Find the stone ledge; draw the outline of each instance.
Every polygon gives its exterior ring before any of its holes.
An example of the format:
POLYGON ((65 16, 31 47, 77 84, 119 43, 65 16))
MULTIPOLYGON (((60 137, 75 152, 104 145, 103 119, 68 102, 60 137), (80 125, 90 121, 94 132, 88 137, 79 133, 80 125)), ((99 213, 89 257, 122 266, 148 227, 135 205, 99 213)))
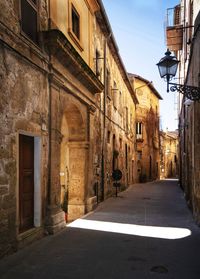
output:
POLYGON ((29 244, 30 244, 36 240, 37 240, 43 237, 44 235, 44 231, 43 227, 38 227, 40 228, 33 228, 18 235, 17 238, 18 243, 17 248, 20 249, 28 245, 29 244))

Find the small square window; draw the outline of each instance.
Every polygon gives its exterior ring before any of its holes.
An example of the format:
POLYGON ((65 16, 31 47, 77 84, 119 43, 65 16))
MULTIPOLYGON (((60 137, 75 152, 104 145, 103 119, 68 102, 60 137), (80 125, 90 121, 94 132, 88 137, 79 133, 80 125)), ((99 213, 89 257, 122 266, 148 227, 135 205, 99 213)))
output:
POLYGON ((72 7, 72 30, 76 37, 80 40, 80 17, 78 13, 74 7, 73 5, 72 7))

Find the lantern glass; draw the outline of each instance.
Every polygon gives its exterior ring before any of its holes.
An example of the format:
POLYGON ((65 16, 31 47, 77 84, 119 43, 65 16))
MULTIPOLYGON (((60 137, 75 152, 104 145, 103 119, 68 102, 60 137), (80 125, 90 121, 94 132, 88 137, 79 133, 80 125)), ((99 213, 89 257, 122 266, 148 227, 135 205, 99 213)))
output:
POLYGON ((157 64, 161 78, 165 77, 170 78, 175 76, 176 74, 179 61, 177 60, 175 56, 171 56, 171 52, 169 51, 168 51, 164 54, 166 54, 157 64))

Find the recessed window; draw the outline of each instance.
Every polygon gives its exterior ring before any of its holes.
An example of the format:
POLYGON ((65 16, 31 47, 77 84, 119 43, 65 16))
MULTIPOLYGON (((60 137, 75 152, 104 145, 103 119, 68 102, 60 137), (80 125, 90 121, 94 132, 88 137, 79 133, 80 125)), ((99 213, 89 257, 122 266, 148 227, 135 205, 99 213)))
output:
POLYGON ((122 114, 123 110, 123 106, 122 95, 122 91, 119 91, 119 113, 122 114))
POLYGON ((138 151, 137 154, 138 160, 141 160, 142 158, 142 151, 138 151))
POLYGON ((38 14, 37 0, 21 0, 21 29, 33 42, 37 43, 38 41, 38 30, 37 26, 38 26, 37 20, 38 14))
POLYGON ((121 139, 120 137, 119 142, 120 149, 122 149, 122 137, 121 139))
POLYGON ((136 134, 138 135, 142 135, 142 123, 141 122, 137 122, 136 125, 136 134))
POLYGON ((111 88, 110 79, 111 81, 110 72, 108 68, 106 70, 106 86, 105 84, 106 88, 105 91, 106 89, 106 94, 110 99, 111 95, 111 88))
POLYGON ((141 122, 137 122, 136 125, 136 139, 138 139, 138 140, 143 138, 142 131, 143 127, 142 129, 142 123, 141 122))
POLYGON ((95 59, 96 67, 96 74, 98 78, 101 76, 101 71, 100 60, 101 62, 100 54, 98 50, 96 50, 96 55, 95 59))
POLYGON ((128 107, 125 107, 125 131, 127 134, 128 130, 128 123, 129 125, 128 120, 128 107))
POLYGON ((80 40, 80 17, 78 13, 72 4, 72 30, 76 37, 80 40))
POLYGON ((107 134, 107 143, 110 143, 110 131, 108 131, 107 134))
POLYGON ((114 80, 113 87, 113 104, 116 109, 117 107, 117 97, 118 91, 116 82, 114 80))

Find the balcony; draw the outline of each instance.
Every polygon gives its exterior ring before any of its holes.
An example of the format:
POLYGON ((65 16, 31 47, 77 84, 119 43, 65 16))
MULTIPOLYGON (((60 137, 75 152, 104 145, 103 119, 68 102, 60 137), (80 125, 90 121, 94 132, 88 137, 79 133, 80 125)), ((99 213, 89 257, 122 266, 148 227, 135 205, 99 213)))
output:
POLYGON ((166 38, 167 48, 168 48, 172 51, 177 51, 182 49, 183 39, 183 26, 181 23, 181 7, 182 6, 178 5, 173 8, 168 9, 167 12, 166 31, 166 38))

